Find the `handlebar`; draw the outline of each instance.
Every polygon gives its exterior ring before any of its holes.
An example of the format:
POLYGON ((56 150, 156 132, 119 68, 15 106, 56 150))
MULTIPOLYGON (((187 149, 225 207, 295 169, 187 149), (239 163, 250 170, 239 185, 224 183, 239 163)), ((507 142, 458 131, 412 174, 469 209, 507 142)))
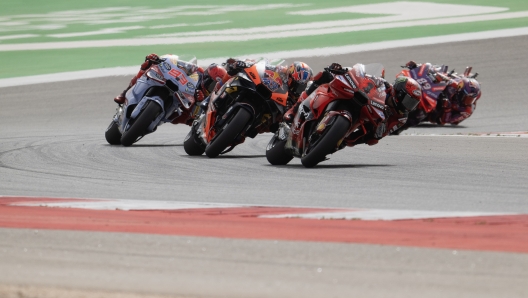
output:
POLYGON ((334 74, 341 75, 342 75, 348 72, 348 68, 336 69, 331 69, 327 67, 323 69, 326 71, 334 74))

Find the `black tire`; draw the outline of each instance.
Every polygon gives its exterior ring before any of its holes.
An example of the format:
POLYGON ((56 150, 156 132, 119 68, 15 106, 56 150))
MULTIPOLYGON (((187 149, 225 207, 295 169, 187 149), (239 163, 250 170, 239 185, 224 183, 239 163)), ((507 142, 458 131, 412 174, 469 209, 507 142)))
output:
POLYGON ((121 137, 121 144, 124 146, 130 146, 140 137, 145 135, 149 126, 153 121, 161 112, 161 108, 156 102, 149 101, 144 109, 131 126, 121 137))
POLYGON ((240 132, 245 128, 247 124, 251 119, 251 115, 248 111, 241 107, 232 118, 230 122, 226 124, 224 128, 207 146, 205 150, 206 155, 211 158, 217 157, 223 151, 232 143, 240 132))
POLYGON ((190 131, 185 138, 184 143, 184 149, 187 154, 191 156, 198 156, 202 155, 205 151, 205 146, 201 144, 200 143, 196 138, 194 134, 194 126, 193 126, 190 131))
POLYGON ((119 131, 117 123, 113 121, 112 121, 105 132, 105 137, 107 141, 110 145, 120 145, 121 143, 121 132, 119 131))
POLYGON ((333 124, 331 125, 318 142, 305 156, 301 158, 301 162, 305 167, 310 168, 315 166, 319 163, 325 160, 326 154, 333 153, 339 141, 344 137, 350 126, 350 122, 345 118, 341 116, 337 116, 333 124))
POLYGON ((289 163, 293 159, 292 155, 285 151, 286 140, 280 140, 275 134, 268 144, 266 151, 266 157, 269 163, 273 165, 285 165, 289 163))

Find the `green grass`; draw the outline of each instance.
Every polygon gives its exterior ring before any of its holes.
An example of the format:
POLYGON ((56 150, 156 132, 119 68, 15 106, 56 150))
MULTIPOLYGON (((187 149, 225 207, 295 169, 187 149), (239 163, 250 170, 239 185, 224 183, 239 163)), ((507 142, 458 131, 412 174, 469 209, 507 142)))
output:
MULTIPOLYGON (((528 18, 519 19, 434 26, 426 26, 353 32, 315 36, 258 40, 243 42, 227 42, 121 47, 0 52, 0 78, 12 77, 109 67, 139 65, 146 54, 153 52, 160 54, 168 53, 197 55, 198 59, 228 56, 239 56, 248 54, 345 45, 461 33, 520 27, 528 27, 528 18)), ((5 32, 0 30, 0 37, 15 34, 39 34, 39 37, 24 39, 0 40, 0 44, 60 41, 95 40, 131 38, 154 34, 250 27, 255 27, 372 17, 377 15, 350 14, 346 13, 312 16, 298 16, 285 13, 296 9, 289 8, 260 11, 232 12, 208 16, 179 16, 175 18, 142 22, 99 25, 77 24, 69 24, 67 28, 52 30, 30 30, 5 32), (48 34, 94 31, 104 28, 134 26, 139 25, 147 28, 117 34, 64 38, 60 39, 44 36, 48 34), (147 27, 152 26, 181 23, 217 22, 230 20, 230 23, 211 26, 179 27, 156 30, 147 27)), ((50 1, 32 0, 22 1, 4 0, 0 12, 0 24, 2 16, 40 14, 67 10, 94 9, 104 7, 132 7, 147 6, 151 8, 163 8, 190 4, 182 1, 161 1, 147 2, 135 0, 81 1, 70 1, 62 0, 50 1)), ((511 11, 528 10, 528 1, 514 0, 504 0, 500 2, 493 0, 468 0, 462 3, 458 0, 437 0, 436 3, 444 3, 509 7, 511 11)), ((338 1, 292 0, 285 3, 301 4, 306 3, 311 5, 298 10, 335 7, 386 2, 390 0, 338 1)), ((199 5, 254 5, 271 4, 270 2, 229 0, 220 2, 207 0, 198 2, 199 5)), ((278 4, 283 1, 274 1, 278 4)))

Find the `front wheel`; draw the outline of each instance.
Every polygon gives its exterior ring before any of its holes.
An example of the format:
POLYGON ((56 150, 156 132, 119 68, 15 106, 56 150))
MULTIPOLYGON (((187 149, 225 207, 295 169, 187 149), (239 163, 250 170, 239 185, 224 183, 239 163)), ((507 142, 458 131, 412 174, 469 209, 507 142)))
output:
POLYGON ((280 140, 275 133, 270 141, 266 149, 266 157, 269 163, 273 165, 285 165, 289 163, 293 159, 292 155, 285 151, 286 140, 280 140))
POLYGON ((337 146, 339 141, 344 138, 350 126, 350 122, 342 116, 337 116, 334 122, 322 136, 320 140, 313 146, 305 156, 301 158, 301 162, 305 167, 310 168, 315 166, 319 163, 325 160, 326 155, 334 152, 337 146))
POLYGON ((187 154, 191 156, 198 156, 203 154, 205 150, 205 146, 200 143, 196 139, 194 130, 194 126, 193 126, 190 131, 185 138, 184 143, 184 149, 187 154))
POLYGON ((112 121, 105 132, 105 137, 107 141, 110 145, 120 145, 121 143, 121 133, 118 128, 118 124, 114 121, 112 121))
POLYGON ((127 131, 123 133, 120 141, 123 146, 131 146, 139 138, 145 135, 150 124, 157 118, 161 111, 161 107, 155 102, 149 101, 139 116, 135 120, 127 131))
POLYGON ((224 126, 223 130, 219 131, 218 133, 207 147, 206 146, 205 152, 208 157, 212 158, 216 157, 231 144, 233 143, 235 139, 246 126, 251 119, 251 115, 246 109, 240 108, 227 124, 224 126))

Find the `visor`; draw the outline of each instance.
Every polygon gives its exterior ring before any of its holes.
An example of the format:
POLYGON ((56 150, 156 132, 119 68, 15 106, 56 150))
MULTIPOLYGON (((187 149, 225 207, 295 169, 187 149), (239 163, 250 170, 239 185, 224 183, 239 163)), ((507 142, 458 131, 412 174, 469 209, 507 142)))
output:
POLYGON ((421 101, 414 98, 407 94, 405 94, 405 96, 401 102, 401 104, 407 111, 411 111, 415 109, 418 104, 421 101))

